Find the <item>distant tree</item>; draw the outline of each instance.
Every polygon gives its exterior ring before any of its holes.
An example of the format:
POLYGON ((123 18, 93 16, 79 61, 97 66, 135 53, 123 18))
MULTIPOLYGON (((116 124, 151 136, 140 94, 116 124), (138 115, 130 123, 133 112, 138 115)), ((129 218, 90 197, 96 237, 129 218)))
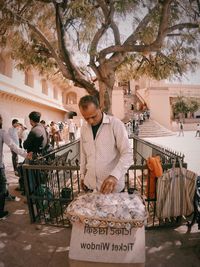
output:
POLYGON ((172 106, 173 112, 174 113, 176 118, 178 117, 180 119, 185 117, 185 115, 188 111, 188 106, 186 100, 183 96, 178 96, 175 102, 172 106))
POLYGON ((194 99, 190 98, 189 98, 187 102, 188 108, 188 112, 189 110, 190 114, 194 114, 194 112, 196 112, 200 107, 200 102, 194 99))
POLYGON ((184 118, 186 113, 193 113, 197 111, 199 109, 200 105, 199 101, 196 100, 191 98, 187 98, 181 95, 180 96, 179 95, 172 106, 172 109, 175 116, 176 117, 180 118, 184 118))
POLYGON ((180 76, 197 66, 196 54, 198 49, 200 32, 199 27, 200 18, 199 13, 199 0, 94 0, 0 0, 0 37, 1 47, 6 47, 12 51, 12 57, 19 62, 18 67, 23 69, 32 66, 42 72, 46 72, 51 75, 62 75, 65 79, 72 80, 76 86, 83 88, 90 94, 99 94, 101 107, 107 112, 111 112, 112 100, 112 92, 115 81, 116 72, 135 78, 146 75, 156 79, 163 79, 176 75, 180 76), (125 22, 128 27, 126 32, 122 26, 125 22), (98 89, 97 89, 94 81, 98 81, 98 89))

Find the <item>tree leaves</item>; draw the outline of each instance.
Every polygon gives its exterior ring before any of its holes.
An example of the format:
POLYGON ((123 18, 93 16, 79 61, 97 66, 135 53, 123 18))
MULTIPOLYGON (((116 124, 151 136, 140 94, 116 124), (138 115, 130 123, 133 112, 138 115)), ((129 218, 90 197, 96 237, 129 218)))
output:
POLYGON ((199 108, 200 106, 200 102, 193 98, 187 98, 181 95, 179 95, 175 100, 174 98, 174 103, 172 104, 172 108, 173 112, 175 115, 176 116, 180 114, 185 114, 189 112, 192 113, 196 112, 199 108))
POLYGON ((18 67, 23 68, 32 67, 37 68, 40 73, 61 73, 67 79, 71 79, 76 85, 85 88, 90 94, 96 91, 91 76, 112 91, 116 72, 121 79, 136 79, 144 75, 159 80, 176 76, 180 77, 189 70, 196 68, 200 33, 199 27, 200 23, 198 1, 188 1, 166 0, 161 1, 153 0, 82 0, 76 1, 70 0, 66 1, 56 0, 0 0, 0 46, 12 50, 12 57, 19 62, 18 67), (84 62, 86 71, 82 70, 84 65, 79 62, 84 62))

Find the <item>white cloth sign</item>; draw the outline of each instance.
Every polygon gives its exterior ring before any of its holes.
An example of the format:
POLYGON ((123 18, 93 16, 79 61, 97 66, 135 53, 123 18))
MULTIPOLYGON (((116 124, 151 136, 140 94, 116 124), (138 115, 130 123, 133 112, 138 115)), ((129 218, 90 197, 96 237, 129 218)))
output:
POLYGON ((107 227, 103 228, 97 228, 88 226, 78 222, 73 224, 70 245, 69 258, 75 260, 90 261, 94 262, 117 263, 145 263, 145 235, 144 226, 140 228, 133 228, 129 229, 123 228, 111 228, 107 227))

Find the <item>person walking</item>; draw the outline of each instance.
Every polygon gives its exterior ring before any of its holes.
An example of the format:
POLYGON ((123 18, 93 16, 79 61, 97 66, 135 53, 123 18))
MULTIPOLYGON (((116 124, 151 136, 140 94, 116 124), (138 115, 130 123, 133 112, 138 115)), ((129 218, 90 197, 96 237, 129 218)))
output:
MULTIPOLYGON (((19 138, 18 133, 19 121, 17 119, 13 119, 12 122, 12 126, 13 127, 9 128, 8 132, 10 137, 17 146, 19 147, 19 138)), ((17 177, 18 175, 17 167, 18 163, 18 157, 17 153, 14 152, 16 151, 11 150, 12 158, 12 163, 14 172, 17 177)))
POLYGON ((54 148, 55 146, 56 143, 56 147, 59 148, 59 143, 61 140, 59 128, 57 124, 53 121, 51 121, 50 126, 50 133, 51 139, 50 137, 52 147, 54 148))
POLYGON ((196 127, 196 132, 195 137, 199 136, 200 138, 200 125, 198 123, 196 127))
POLYGON ((7 194, 8 190, 7 189, 7 180, 5 172, 5 168, 3 158, 3 147, 4 143, 9 146, 9 148, 17 154, 18 154, 25 158, 31 159, 32 157, 32 153, 28 153, 22 149, 18 147, 10 137, 9 133, 2 129, 3 121, 1 114, 0 115, 0 219, 8 215, 8 211, 5 211, 4 209, 5 205, 5 201, 7 194))
POLYGON ((68 127, 69 131, 69 141, 71 142, 75 140, 76 126, 75 122, 74 122, 73 118, 69 120, 69 129, 68 127))
POLYGON ((184 122, 179 122, 179 132, 178 136, 182 136, 180 135, 184 136, 183 123, 184 122))
POLYGON ((102 112, 97 97, 90 95, 88 95, 81 98, 79 102, 79 108, 82 115, 85 120, 85 122, 81 128, 80 143, 80 165, 81 185, 84 190, 97 190, 104 194, 123 191, 125 186, 125 175, 132 162, 132 152, 126 129, 122 121, 113 116, 108 115, 102 112))

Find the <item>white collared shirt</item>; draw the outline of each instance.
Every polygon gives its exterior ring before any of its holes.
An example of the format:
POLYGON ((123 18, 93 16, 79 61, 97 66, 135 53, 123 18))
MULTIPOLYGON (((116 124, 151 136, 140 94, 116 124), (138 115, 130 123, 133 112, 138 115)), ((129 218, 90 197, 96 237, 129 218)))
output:
POLYGON ((95 189, 99 191, 104 180, 110 175, 117 177, 118 182, 114 192, 119 192, 124 189, 125 184, 125 180, 124 176, 133 161, 131 148, 126 130, 124 124, 120 120, 115 117, 103 114, 103 120, 97 132, 95 139, 95 141, 93 137, 92 127, 86 122, 82 125, 81 132, 80 144, 81 149, 80 156, 81 160, 80 165, 81 178, 83 179, 86 186, 91 189, 95 189))
POLYGON ((14 127, 12 127, 8 129, 8 133, 10 136, 10 137, 17 146, 19 146, 19 142, 18 129, 14 127))
POLYGON ((18 147, 10 137, 8 133, 5 130, 1 129, 0 130, 0 168, 3 168, 4 164, 3 163, 3 145, 4 143, 8 145, 11 150, 25 158, 27 156, 27 152, 24 150, 18 147))

